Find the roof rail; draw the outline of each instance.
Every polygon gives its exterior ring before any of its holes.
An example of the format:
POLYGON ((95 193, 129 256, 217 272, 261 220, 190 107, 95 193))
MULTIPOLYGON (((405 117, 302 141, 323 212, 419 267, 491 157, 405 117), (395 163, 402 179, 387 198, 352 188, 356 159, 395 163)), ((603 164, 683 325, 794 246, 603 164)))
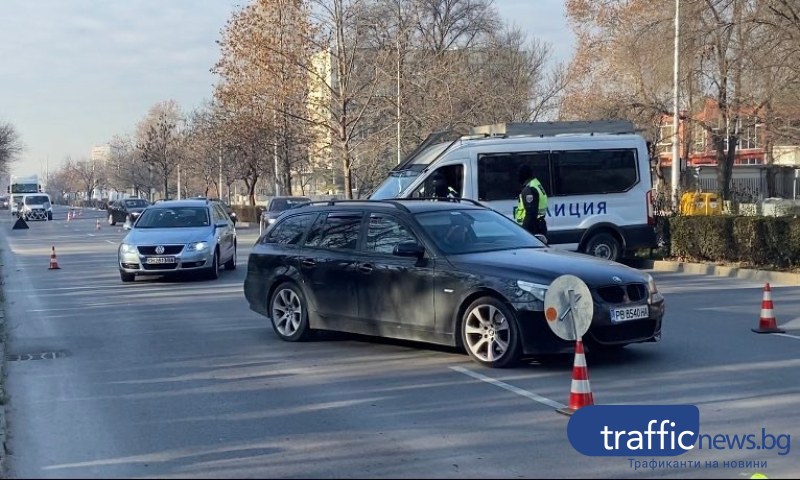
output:
POLYGON ((330 200, 311 201, 308 205, 320 205, 333 206, 344 203, 351 204, 365 203, 370 204, 388 204, 410 213, 410 210, 404 205, 398 203, 394 203, 394 199, 379 200, 359 199, 344 199, 338 200, 332 199, 330 200))
POLYGON ((456 197, 457 198, 447 197, 412 197, 410 198, 399 198, 384 200, 383 201, 393 202, 412 201, 441 201, 446 202, 457 203, 466 202, 476 206, 479 206, 485 208, 489 208, 479 202, 472 199, 456 197))
POLYGON ((598 120, 596 121, 570 121, 502 123, 472 127, 470 131, 470 135, 483 135, 490 137, 529 136, 546 137, 567 134, 630 134, 637 133, 634 124, 627 120, 598 120))

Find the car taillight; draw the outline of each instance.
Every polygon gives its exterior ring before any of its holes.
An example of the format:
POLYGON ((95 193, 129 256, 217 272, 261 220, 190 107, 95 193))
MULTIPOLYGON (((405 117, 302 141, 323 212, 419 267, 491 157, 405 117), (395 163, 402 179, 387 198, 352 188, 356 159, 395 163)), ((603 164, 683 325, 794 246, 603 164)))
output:
POLYGON ((647 214, 647 219, 648 225, 655 226, 654 210, 652 190, 648 190, 646 194, 647 214))

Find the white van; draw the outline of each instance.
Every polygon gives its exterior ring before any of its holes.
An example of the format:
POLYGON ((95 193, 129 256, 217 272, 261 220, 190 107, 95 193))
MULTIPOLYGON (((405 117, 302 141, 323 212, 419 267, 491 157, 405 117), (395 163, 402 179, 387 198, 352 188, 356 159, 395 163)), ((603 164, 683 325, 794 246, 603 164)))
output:
POLYGON ((24 194, 22 205, 22 211, 18 213, 27 221, 30 220, 39 220, 50 221, 53 219, 52 206, 49 195, 45 193, 30 193, 28 194, 24 194))
POLYGON ((403 162, 390 172, 389 177, 371 194, 370 199, 433 197, 433 174, 440 173, 462 198, 475 200, 512 218, 521 188, 517 173, 521 165, 528 164, 548 194, 549 204, 546 218, 548 227, 547 240, 553 246, 586 253, 616 261, 628 250, 656 247, 652 201, 652 179, 647 144, 628 121, 599 121, 595 122, 561 122, 500 124, 473 128, 471 134, 442 142, 443 134, 432 135, 403 162))

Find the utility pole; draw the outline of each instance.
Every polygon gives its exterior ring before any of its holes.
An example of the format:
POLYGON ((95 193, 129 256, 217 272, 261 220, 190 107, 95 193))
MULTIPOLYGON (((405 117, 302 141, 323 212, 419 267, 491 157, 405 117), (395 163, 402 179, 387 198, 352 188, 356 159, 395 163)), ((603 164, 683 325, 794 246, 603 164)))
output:
POLYGON ((222 187, 223 183, 222 160, 222 146, 220 141, 218 152, 219 169, 219 173, 218 194, 219 200, 223 199, 222 187))
POLYGON ((397 3, 398 9, 398 24, 396 36, 397 58, 396 92, 397 100, 396 120, 397 152, 397 164, 401 164, 401 47, 400 38, 402 21, 401 8, 400 2, 397 3))
POLYGON ((675 0, 675 24, 674 47, 674 70, 673 81, 674 85, 673 100, 673 133, 672 156, 671 169, 672 203, 673 209, 677 209, 679 205, 678 193, 680 165, 679 150, 679 63, 680 25, 680 0, 675 0))
POLYGON ((177 200, 181 200, 181 175, 180 164, 178 164, 177 167, 177 200))

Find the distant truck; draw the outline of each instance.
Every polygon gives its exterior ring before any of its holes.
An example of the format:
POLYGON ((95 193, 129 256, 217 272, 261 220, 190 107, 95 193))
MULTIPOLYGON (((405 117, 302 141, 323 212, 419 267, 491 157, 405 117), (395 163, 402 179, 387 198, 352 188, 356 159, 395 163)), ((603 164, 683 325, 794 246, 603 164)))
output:
POLYGON ((38 176, 34 175, 25 177, 11 176, 10 183, 6 193, 13 194, 21 194, 40 193, 43 191, 42 186, 39 182, 38 176))

